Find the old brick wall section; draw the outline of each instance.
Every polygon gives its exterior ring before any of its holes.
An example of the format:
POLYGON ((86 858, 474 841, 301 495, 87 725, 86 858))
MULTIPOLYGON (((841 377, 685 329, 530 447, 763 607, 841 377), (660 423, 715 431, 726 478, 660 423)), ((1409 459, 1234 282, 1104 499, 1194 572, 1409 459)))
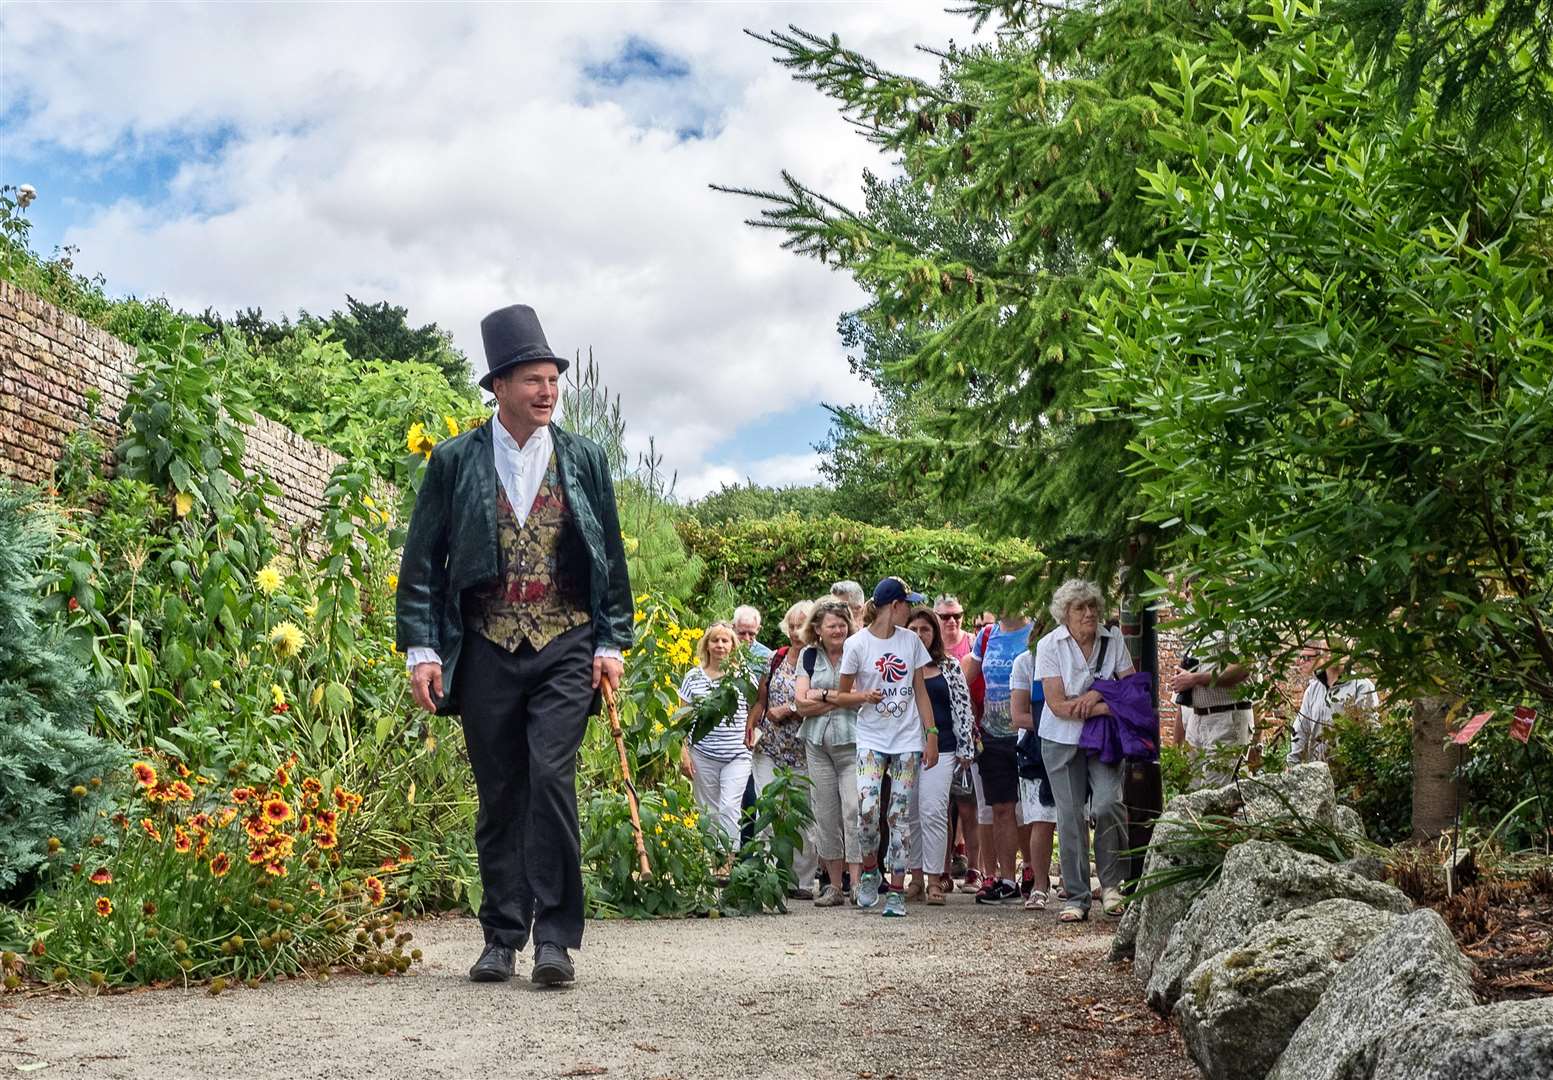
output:
MULTIPOLYGON (((30 484, 47 485, 68 436, 87 419, 87 393, 94 388, 101 393, 94 427, 106 446, 113 446, 121 435, 115 418, 123 406, 136 365, 135 349, 98 328, 6 282, 0 281, 0 473, 30 484)), ((245 467, 253 473, 264 469, 282 491, 275 511, 290 526, 317 521, 329 475, 343 458, 266 418, 258 417, 246 430, 245 467)))

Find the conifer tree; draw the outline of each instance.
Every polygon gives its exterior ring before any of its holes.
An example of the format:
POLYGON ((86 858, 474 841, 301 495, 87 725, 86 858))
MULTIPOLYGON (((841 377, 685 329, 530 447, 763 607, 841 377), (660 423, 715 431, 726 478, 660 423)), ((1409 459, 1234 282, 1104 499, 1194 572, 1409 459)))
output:
POLYGON ((113 700, 43 612, 40 597, 43 567, 54 530, 48 518, 8 485, 0 484, 0 897, 17 892, 48 858, 50 837, 60 838, 62 848, 70 851, 95 822, 95 784, 123 755, 123 751, 92 734, 99 709, 113 713, 113 700))
MULTIPOLYGON (((1051 573, 1083 566, 1103 577, 1124 559, 1146 566, 1157 533, 1138 521, 1138 494, 1125 475, 1132 427, 1123 420, 1097 422, 1086 409, 1094 382, 1084 358, 1088 302, 1116 252, 1148 254, 1170 238, 1161 218, 1138 199, 1138 171, 1174 154, 1159 138, 1182 145, 1192 126, 1192 109, 1174 116, 1149 92, 1152 83, 1180 84, 1179 65, 1221 64, 1255 51, 1267 32, 1259 4, 1159 0, 1151 5, 1100 0, 1066 6, 980 3, 968 10, 977 23, 997 22, 996 43, 945 50, 936 82, 890 73, 838 41, 795 28, 758 37, 776 50, 776 60, 835 99, 841 111, 884 151, 898 156, 907 176, 943 214, 1000 240, 992 250, 972 255, 950 250, 931 234, 905 235, 786 176, 777 193, 727 188, 767 203, 753 224, 786 232, 785 247, 849 272, 876 298, 871 312, 885 327, 910 329, 921 345, 887 367, 887 377, 922 388, 942 404, 908 437, 867 436, 884 469, 903 484, 995 494, 979 523, 992 532, 1029 537, 1051 555, 1051 573)), ((1020 584, 1034 588, 1034 567, 1020 584)))

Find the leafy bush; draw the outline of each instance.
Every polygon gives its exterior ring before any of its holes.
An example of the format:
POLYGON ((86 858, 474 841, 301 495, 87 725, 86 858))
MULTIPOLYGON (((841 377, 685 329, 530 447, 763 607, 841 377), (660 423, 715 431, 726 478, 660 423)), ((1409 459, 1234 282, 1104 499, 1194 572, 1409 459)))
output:
POLYGON ((727 859, 728 847, 720 829, 702 815, 682 786, 663 786, 642 791, 639 810, 652 874, 641 876, 627 799, 621 790, 604 790, 592 795, 582 810, 582 859, 588 912, 591 916, 640 918, 680 916, 711 911, 717 900, 714 866, 727 859))
POLYGON ((1382 714, 1374 724, 1369 717, 1336 716, 1330 729, 1328 762, 1339 802, 1350 806, 1358 812, 1371 838, 1389 845, 1407 840, 1411 832, 1412 778, 1412 721, 1405 713, 1382 714))
POLYGON ((779 767, 773 780, 760 793, 751 812, 752 838, 741 847, 721 897, 721 907, 747 914, 769 911, 785 912, 787 893, 797 885, 793 869, 794 857, 803 840, 804 830, 814 821, 810 803, 808 778, 779 767))
POLYGON ((969 602, 989 592, 989 584, 1003 574, 1037 573, 1042 560, 1032 547, 1020 540, 985 541, 970 533, 948 529, 890 530, 835 517, 808 519, 790 515, 772 520, 735 521, 712 526, 684 519, 678 527, 689 551, 706 564, 702 580, 691 602, 692 608, 725 616, 717 597, 721 594, 758 607, 766 616, 767 636, 776 633, 779 617, 793 601, 824 595, 837 579, 856 579, 867 588, 885 575, 896 574, 924 592, 956 590, 969 602))
POLYGON ((45 578, 43 568, 55 530, 55 520, 4 483, 0 483, 0 896, 20 891, 47 857, 50 845, 74 844, 91 828, 104 774, 124 757, 123 752, 93 734, 98 715, 115 717, 117 710, 106 690, 45 615, 39 597, 45 578))

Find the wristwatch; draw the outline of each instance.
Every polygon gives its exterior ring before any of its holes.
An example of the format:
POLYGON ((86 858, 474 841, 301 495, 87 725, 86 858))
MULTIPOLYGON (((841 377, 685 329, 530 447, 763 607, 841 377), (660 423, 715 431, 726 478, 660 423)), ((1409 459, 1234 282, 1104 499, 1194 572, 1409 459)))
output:
POLYGON ((822 689, 822 702, 828 703, 830 690, 827 688, 822 689))

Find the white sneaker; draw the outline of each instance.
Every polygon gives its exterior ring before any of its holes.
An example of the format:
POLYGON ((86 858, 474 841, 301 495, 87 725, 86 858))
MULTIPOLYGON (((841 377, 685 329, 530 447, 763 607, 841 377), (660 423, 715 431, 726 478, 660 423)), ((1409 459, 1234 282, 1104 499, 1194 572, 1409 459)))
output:
POLYGON ((864 871, 860 876, 855 891, 855 902, 857 907, 866 909, 873 908, 878 901, 881 880, 881 876, 878 871, 864 871))

